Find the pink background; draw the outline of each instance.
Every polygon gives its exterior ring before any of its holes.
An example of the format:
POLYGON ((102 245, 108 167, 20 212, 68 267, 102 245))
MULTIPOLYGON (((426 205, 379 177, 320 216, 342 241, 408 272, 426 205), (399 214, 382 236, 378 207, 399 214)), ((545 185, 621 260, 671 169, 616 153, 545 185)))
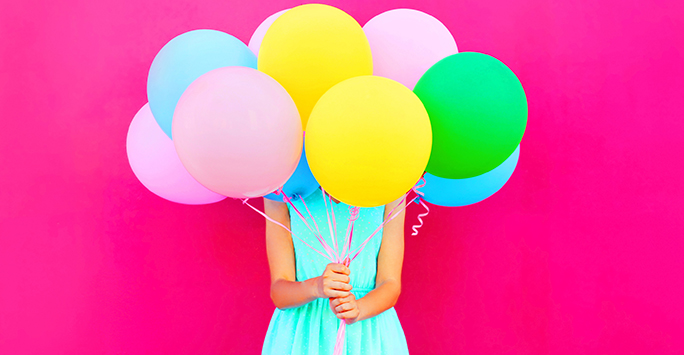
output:
MULTIPOLYGON (((669 354, 684 353, 684 230, 681 211, 683 166, 684 30, 682 2, 621 1, 461 0, 453 1, 332 1, 363 24, 379 12, 399 7, 417 8, 438 17, 453 33, 460 49, 494 54, 518 73, 529 99, 529 122, 517 171, 499 194, 477 205, 464 208, 433 208, 419 237, 407 237, 403 293, 397 307, 412 354, 669 354)), ((0 354, 258 354, 271 313, 263 218, 234 200, 201 207, 173 204, 151 194, 135 179, 126 159, 125 138, 131 118, 146 101, 146 73, 156 52, 175 35, 197 28, 220 29, 247 41, 258 24, 273 12, 300 4, 295 1, 26 1, 3 1, 0 18, 0 354)), ((420 208, 411 207, 406 224, 412 224, 420 208)))

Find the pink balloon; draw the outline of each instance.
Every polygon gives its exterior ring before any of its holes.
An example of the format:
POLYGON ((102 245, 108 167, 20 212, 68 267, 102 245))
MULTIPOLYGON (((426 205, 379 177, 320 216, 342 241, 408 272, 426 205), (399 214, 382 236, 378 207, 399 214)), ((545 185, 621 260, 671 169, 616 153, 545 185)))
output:
POLYGON ((263 196, 282 186, 293 173, 300 157, 303 143, 303 131, 298 111, 292 99, 282 86, 269 76, 252 68, 234 66, 215 69, 196 79, 184 92, 175 109, 172 127, 172 134, 178 155, 190 174, 206 187, 219 194, 236 198, 243 198, 263 196))
POLYGON ((267 31, 275 20, 279 17, 289 9, 285 9, 271 15, 264 20, 257 28, 251 37, 248 46, 257 57, 258 55, 259 49, 265 35, 267 31))
POLYGON ((184 204, 195 205, 213 203, 226 198, 209 190, 196 181, 187 171, 182 164, 176 152, 173 141, 165 134, 154 119, 148 104, 145 104, 134 117, 129 127, 126 143, 127 153, 130 165, 135 175, 145 187, 155 194, 170 201, 184 204))
POLYGON ((423 12, 411 9, 394 9, 380 14, 371 19, 363 28, 369 42, 373 58, 374 74, 392 79, 403 84, 412 90, 419 79, 430 67, 440 60, 450 55, 458 53, 458 49, 453 37, 447 28, 436 18, 423 12))

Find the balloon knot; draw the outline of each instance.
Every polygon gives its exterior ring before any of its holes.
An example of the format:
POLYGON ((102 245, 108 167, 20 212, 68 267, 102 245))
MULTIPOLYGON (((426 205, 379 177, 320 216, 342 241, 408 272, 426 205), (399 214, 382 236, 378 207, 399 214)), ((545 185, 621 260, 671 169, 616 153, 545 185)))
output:
POLYGON ((350 216, 348 220, 351 222, 357 220, 359 216, 359 212, 360 208, 359 207, 355 207, 349 206, 350 216))
POLYGON ((425 186, 426 185, 426 181, 424 177, 421 177, 417 184, 411 189, 419 196, 424 196, 424 193, 419 190, 421 188, 425 186))

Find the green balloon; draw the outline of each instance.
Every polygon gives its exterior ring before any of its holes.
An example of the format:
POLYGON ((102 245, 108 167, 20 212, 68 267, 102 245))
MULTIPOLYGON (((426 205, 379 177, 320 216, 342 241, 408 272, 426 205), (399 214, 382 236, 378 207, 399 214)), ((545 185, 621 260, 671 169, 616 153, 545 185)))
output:
POLYGON ((474 177, 490 171, 498 166, 508 158, 520 143, 526 126, 528 112, 527 101, 523 87, 513 72, 504 64, 495 58, 485 54, 473 52, 462 52, 445 58, 434 65, 423 75, 414 88, 414 92, 422 101, 430 117, 433 134, 432 152, 426 169, 428 173, 442 178, 459 179, 474 177))

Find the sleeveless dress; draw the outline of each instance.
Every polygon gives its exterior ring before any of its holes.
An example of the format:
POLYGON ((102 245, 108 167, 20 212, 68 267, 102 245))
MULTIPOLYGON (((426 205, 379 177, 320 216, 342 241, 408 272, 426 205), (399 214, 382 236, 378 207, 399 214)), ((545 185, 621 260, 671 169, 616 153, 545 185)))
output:
MULTIPOLYGON (((296 308, 281 310, 276 308, 269 325, 262 351, 262 355, 333 355, 340 320, 332 312, 327 298, 321 298, 296 308)), ((390 308, 377 316, 346 326, 345 344, 343 354, 348 355, 378 355, 383 354, 398 355, 409 354, 404 333, 394 308, 390 308)), ((377 258, 382 239, 382 229, 371 240, 350 265, 352 292, 358 300, 374 289, 377 269, 377 258)), ((296 280, 301 281, 320 276, 329 261, 293 236, 296 264, 296 280)), ((384 216, 384 206, 373 208, 361 208, 358 218, 355 223, 351 246, 353 251, 381 224, 384 216)), ((328 244, 333 248, 322 192, 318 190, 304 200, 315 220, 321 233, 328 244)), ((289 205, 290 211, 291 229, 296 235, 321 252, 325 253, 320 243, 289 205)), ((341 254, 350 213, 349 206, 343 203, 332 203, 337 223, 337 239, 339 251, 341 254)), ((315 229, 301 200, 292 202, 307 219, 311 227, 315 229)))

